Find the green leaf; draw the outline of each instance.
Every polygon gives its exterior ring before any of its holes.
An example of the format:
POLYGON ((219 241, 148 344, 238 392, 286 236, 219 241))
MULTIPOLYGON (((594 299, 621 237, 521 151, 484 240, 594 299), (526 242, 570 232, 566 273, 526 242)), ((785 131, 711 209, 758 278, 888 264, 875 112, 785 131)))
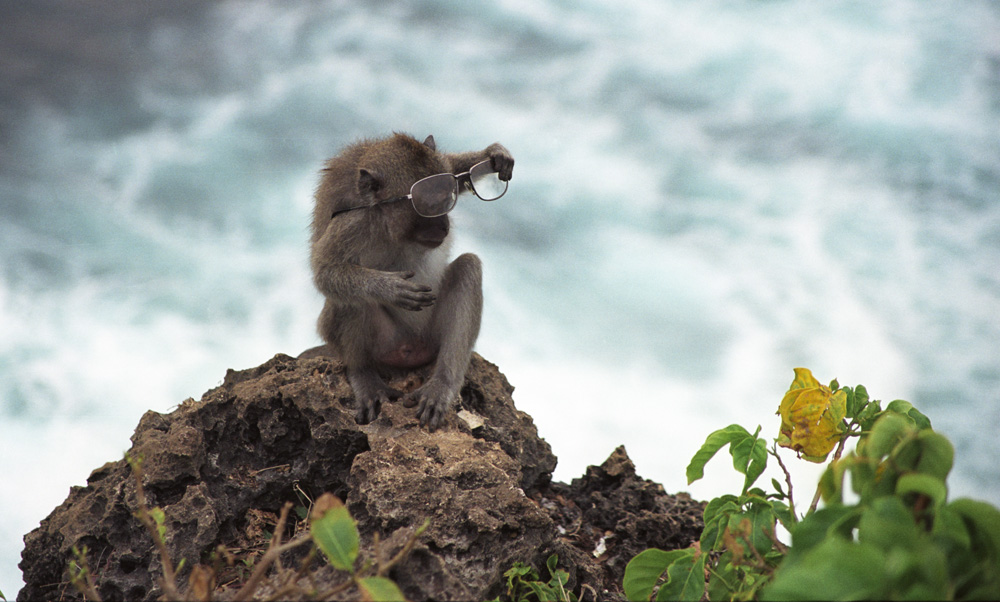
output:
POLYGON ((971 550, 971 538, 968 530, 960 514, 954 511, 949 505, 939 509, 935 514, 932 533, 937 539, 945 541, 951 550, 971 550))
POLYGON ((800 551, 804 551, 816 546, 831 535, 835 535, 847 540, 851 539, 853 530, 861 516, 862 508, 836 505, 822 508, 808 515, 795 525, 791 531, 793 548, 800 551))
POLYGON ((911 421, 898 413, 886 412, 877 419, 868 437, 863 441, 864 445, 858 445, 859 452, 870 458, 881 458, 890 453, 900 440, 913 429, 911 421))
POLYGON ((947 507, 961 516, 968 527, 969 531, 973 538, 974 548, 978 548, 979 553, 988 555, 994 563, 1000 564, 1000 510, 988 503, 965 498, 952 501, 947 507))
POLYGON ((757 551, 763 555, 773 547, 773 541, 767 533, 774 534, 776 521, 775 513, 769 504, 754 504, 746 514, 746 518, 750 521, 750 531, 749 535, 751 543, 757 551))
POLYGON ((846 393, 845 418, 849 420, 854 418, 859 408, 857 404, 857 397, 853 388, 849 387, 840 387, 846 393))
POLYGON ((870 400, 867 390, 864 386, 859 384, 853 389, 854 397, 855 411, 851 416, 855 417, 866 408, 870 400))
POLYGON ((725 526, 728 525, 730 516, 741 511, 737 496, 725 495, 709 501, 704 512, 704 526, 700 541, 703 550, 716 550, 720 549, 721 534, 725 526))
POLYGON ((552 554, 547 558, 546 562, 546 566, 549 572, 550 576, 555 576, 558 559, 558 557, 556 554, 552 554))
POLYGON ((885 556, 874 546, 855 544, 840 538, 831 538, 825 540, 819 545, 803 553, 790 554, 776 572, 773 579, 761 592, 761 600, 846 600, 885 599, 888 592, 888 585, 885 579, 885 556))
POLYGON ((906 508, 901 500, 894 496, 886 496, 873 501, 869 509, 863 513, 858 525, 858 541, 864 544, 871 544, 887 553, 894 547, 902 547, 908 549, 912 549, 916 547, 919 535, 917 526, 910 511, 906 508))
POLYGON ((696 602, 702 599, 705 593, 705 555, 701 554, 695 560, 692 553, 690 558, 685 556, 676 560, 667 568, 668 581, 661 586, 656 598, 657 602, 668 601, 687 601, 696 602))
POLYGON ((818 485, 822 498, 827 503, 842 503, 843 474, 843 470, 837 471, 834 465, 844 463, 843 462, 831 462, 821 475, 818 485))
POLYGON ((909 473, 900 477, 896 484, 896 495, 900 496, 904 496, 908 494, 917 494, 924 495, 932 500, 934 508, 940 507, 946 501, 947 495, 947 488, 943 480, 929 474, 913 473, 909 473))
POLYGON ((920 457, 916 465, 916 471, 934 476, 942 480, 946 479, 953 465, 955 448, 946 437, 930 430, 924 430, 919 433, 917 439, 921 448, 920 457))
POLYGON ((545 583, 537 581, 524 582, 524 585, 530 589, 531 589, 535 596, 540 601, 553 601, 557 599, 557 597, 553 587, 545 583))
POLYGON ((361 592, 361 600, 368 602, 405 602, 406 598, 392 580, 384 577, 368 577, 357 580, 358 586, 361 592))
POLYGON ((513 566, 504 573, 504 576, 508 577, 508 579, 512 579, 516 577, 528 576, 530 578, 537 580, 538 576, 534 569, 532 567, 516 561, 513 566))
MULTIPOLYGON (((328 501, 330 507, 318 517, 312 520, 310 528, 311 534, 317 545, 324 553, 335 568, 354 573, 354 563, 358 556, 359 550, 359 536, 355 521, 351 516, 348 510, 340 500, 331 495, 332 501, 328 501)), ((319 498, 323 500, 327 494, 319 498)))
POLYGON ((757 437, 761 427, 758 427, 757 432, 751 437, 746 438, 739 442, 731 445, 730 450, 736 470, 746 475, 743 489, 744 493, 749 489, 766 468, 767 460, 767 446, 765 440, 757 437))
POLYGON ((733 424, 710 434, 703 445, 693 457, 686 470, 688 485, 703 477, 704 467, 720 448, 728 444, 737 443, 745 439, 752 437, 748 431, 738 424, 733 424))
POLYGON ((861 426, 862 430, 867 431, 871 430, 874 419, 881 411, 881 407, 879 402, 876 400, 861 406, 857 418, 857 423, 861 426))
POLYGON ((155 507, 148 510, 148 513, 155 523, 157 532, 161 542, 166 542, 166 530, 165 521, 166 519, 164 511, 159 507, 155 507))
POLYGON ((666 551, 653 548, 644 551, 635 556, 626 566, 623 579, 623 590, 629 601, 650 601, 653 589, 662 575, 673 562, 685 557, 694 557, 695 549, 690 548, 679 550, 666 551))
POLYGON ((899 413, 906 416, 912 420, 915 426, 919 429, 927 429, 931 428, 931 423, 929 419, 915 408, 910 402, 903 400, 894 400, 887 406, 886 410, 899 413))

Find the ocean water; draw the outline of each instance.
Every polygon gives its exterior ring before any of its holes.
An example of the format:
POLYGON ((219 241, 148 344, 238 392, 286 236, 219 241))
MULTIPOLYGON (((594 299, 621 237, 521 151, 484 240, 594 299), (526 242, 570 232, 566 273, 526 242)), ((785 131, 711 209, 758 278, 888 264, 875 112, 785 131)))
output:
MULTIPOLYGON (((798 365, 811 368, 820 380, 865 385, 877 399, 910 399, 958 448, 950 493, 1000 503, 1000 88, 1000 3, 983 1, 795 2, 620 0, 374 1, 78 2, 0 2, 0 442, 0 589, 11 599, 19 588, 21 538, 105 461, 119 459, 140 416, 148 409, 164 412, 220 383, 226 369, 256 366, 279 352, 294 354, 319 342, 313 326, 321 304, 308 272, 307 245, 311 197, 322 162, 353 139, 399 131, 434 137, 445 151, 463 151, 502 141, 518 160, 508 195, 493 204, 463 197, 454 213, 457 251, 476 251, 485 263, 485 311, 477 350, 509 376, 518 407, 530 413, 560 460, 555 478, 568 481, 624 443, 642 475, 705 499, 740 486, 724 459, 709 467, 706 480, 687 486, 683 468, 709 432, 735 422, 777 436, 776 408, 798 365)), ((817 471, 795 468, 801 498, 810 496, 817 471)))

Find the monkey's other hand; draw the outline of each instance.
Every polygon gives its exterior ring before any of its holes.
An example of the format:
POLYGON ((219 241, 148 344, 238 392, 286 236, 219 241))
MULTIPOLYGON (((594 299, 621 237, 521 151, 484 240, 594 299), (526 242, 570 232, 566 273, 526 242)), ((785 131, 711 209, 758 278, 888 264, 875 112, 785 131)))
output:
POLYGON ((421 426, 428 426, 431 431, 439 427, 447 413, 451 411, 452 402, 458 393, 437 379, 432 379, 419 388, 408 395, 408 399, 404 402, 404 406, 411 407, 415 402, 418 406, 416 415, 420 422, 421 426))
POLYGON ((377 296, 386 303, 412 311, 419 311, 434 304, 436 298, 430 286, 411 281, 414 276, 414 272, 387 272, 386 277, 380 284, 377 296))
POLYGON ((502 181, 509 181, 512 177, 512 172, 515 160, 512 155, 505 147, 498 143, 495 143, 486 148, 486 152, 491 162, 491 166, 498 174, 498 178, 502 181))

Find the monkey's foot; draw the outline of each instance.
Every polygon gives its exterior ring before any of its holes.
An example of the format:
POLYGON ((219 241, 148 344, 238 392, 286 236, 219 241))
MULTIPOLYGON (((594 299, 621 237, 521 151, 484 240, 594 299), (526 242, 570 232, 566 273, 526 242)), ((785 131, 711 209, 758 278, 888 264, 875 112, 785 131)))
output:
POLYGON ((428 426, 432 431, 439 427, 447 413, 451 410, 453 402, 457 395, 457 390, 444 384, 439 380, 433 378, 418 389, 409 394, 404 402, 405 407, 419 406, 416 414, 422 426, 428 426))
POLYGON ((368 424, 378 417, 383 403, 389 403, 398 399, 404 394, 398 390, 382 385, 374 391, 367 394, 358 394, 356 391, 356 410, 355 421, 359 424, 368 424))

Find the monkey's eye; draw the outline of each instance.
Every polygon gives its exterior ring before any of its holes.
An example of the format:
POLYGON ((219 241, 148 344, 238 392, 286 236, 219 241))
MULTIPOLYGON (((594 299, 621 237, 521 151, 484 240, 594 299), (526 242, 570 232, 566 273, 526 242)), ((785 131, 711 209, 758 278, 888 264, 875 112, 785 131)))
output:
POLYGON ((410 196, 415 211, 420 215, 426 217, 435 217, 446 214, 454 208, 458 197, 458 181, 453 174, 438 174, 421 179, 411 187, 410 196))

